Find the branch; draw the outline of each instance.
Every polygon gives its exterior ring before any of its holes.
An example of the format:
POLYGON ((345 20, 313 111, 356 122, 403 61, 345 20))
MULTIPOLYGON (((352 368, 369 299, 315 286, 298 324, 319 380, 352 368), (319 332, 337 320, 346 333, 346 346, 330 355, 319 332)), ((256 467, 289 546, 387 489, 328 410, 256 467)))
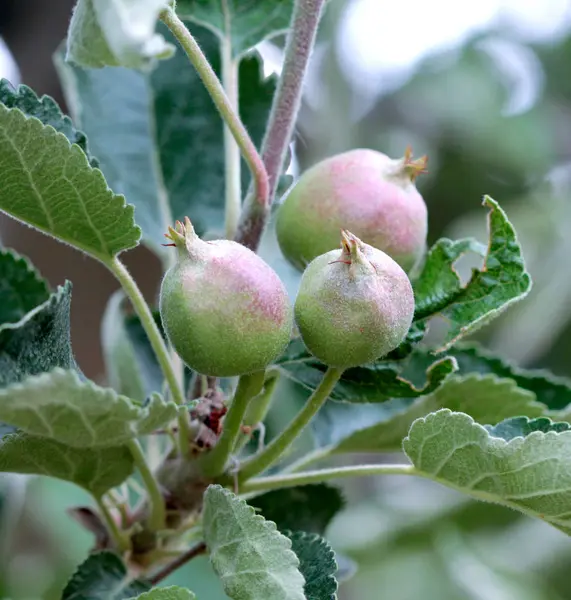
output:
MULTIPOLYGON (((262 157, 269 180, 269 199, 268 206, 272 202, 294 128, 301 101, 304 79, 313 48, 320 19, 326 0, 297 0, 295 5, 285 51, 285 57, 282 73, 274 99, 264 140, 262 146, 262 157)), ((255 201, 255 197, 247 197, 242 213, 236 240, 253 250, 257 250, 269 213, 269 207, 261 207, 255 201)))
POLYGON ((206 552, 207 548, 205 543, 202 542, 190 548, 163 568, 150 578, 150 583, 154 586, 167 577, 183 565, 198 556, 206 552))

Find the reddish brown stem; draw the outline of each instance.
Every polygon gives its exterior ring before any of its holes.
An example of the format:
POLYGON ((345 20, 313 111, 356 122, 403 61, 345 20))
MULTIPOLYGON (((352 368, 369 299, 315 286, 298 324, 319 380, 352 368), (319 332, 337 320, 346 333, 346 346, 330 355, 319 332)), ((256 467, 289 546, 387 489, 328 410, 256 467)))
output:
POLYGON ((244 205, 235 239, 252 250, 257 251, 270 212, 270 208, 292 136, 301 101, 303 85, 307 68, 314 44, 318 26, 324 5, 326 0, 296 0, 285 51, 285 58, 282 73, 274 99, 265 137, 262 146, 262 158, 268 178, 269 201, 265 204, 261 203, 254 193, 249 194, 244 205))
POLYGON ((165 566, 154 575, 149 580, 152 585, 155 585, 167 577, 179 568, 194 558, 206 552, 207 548, 205 543, 202 542, 190 548, 185 552, 165 566))

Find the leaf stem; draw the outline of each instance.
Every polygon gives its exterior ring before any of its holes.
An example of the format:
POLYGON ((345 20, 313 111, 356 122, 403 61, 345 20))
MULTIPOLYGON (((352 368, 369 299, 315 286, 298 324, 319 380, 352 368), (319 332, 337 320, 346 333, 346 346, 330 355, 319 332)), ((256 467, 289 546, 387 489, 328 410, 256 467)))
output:
MULTIPOLYGON (((241 159, 240 150, 229 127, 225 124, 224 131, 225 165, 225 230, 227 239, 233 239, 237 229, 241 210, 241 159)), ((223 86, 227 96, 229 104, 235 113, 239 115, 239 90, 238 86, 239 62, 233 58, 230 33, 221 40, 221 65, 223 86)), ((229 30, 229 24, 225 28, 229 30)))
POLYGON ((183 565, 197 556, 205 553, 207 549, 205 542, 200 542, 183 553, 150 578, 150 583, 154 586, 167 577, 183 565))
MULTIPOLYGON (((320 19, 326 0, 296 0, 285 50, 285 57, 282 72, 275 95, 261 151, 269 182, 269 204, 271 205, 291 140, 301 101, 304 79, 312 52, 320 19)), ((258 205, 247 197, 242 213, 236 240, 254 250, 258 247, 265 225, 269 211, 260 211, 258 205)))
POLYGON ((256 205, 266 210, 269 204, 269 187, 267 173, 262 159, 239 116, 230 101, 219 79, 195 39, 173 9, 169 7, 160 12, 160 17, 176 38, 198 73, 222 118, 230 130, 251 172, 254 183, 254 197, 256 205))
POLYGON ((413 465, 407 465, 382 464, 378 465, 362 465, 339 467, 318 470, 276 475, 251 479, 240 486, 240 493, 258 492, 276 489, 324 482, 329 480, 359 476, 394 475, 416 475, 417 473, 413 465))
POLYGON ((204 474, 209 477, 214 477, 219 475, 224 471, 226 464, 240 434, 240 428, 250 400, 259 393, 263 385, 265 372, 259 371, 254 373, 241 376, 238 383, 232 402, 223 422, 223 432, 215 447, 201 461, 201 467, 204 474))
MULTIPOLYGON (((179 378, 170 359, 168 350, 161 334, 156 324, 150 309, 136 283, 125 266, 118 258, 114 257, 111 261, 106 264, 121 284, 140 319, 169 387, 173 401, 181 406, 185 402, 182 388, 179 383, 179 378)), ((179 450, 181 454, 185 455, 190 447, 190 423, 186 412, 180 412, 178 419, 179 450)))
POLYGON ((130 541, 126 535, 120 530, 111 513, 102 498, 95 498, 100 512, 106 524, 108 530, 119 551, 122 553, 130 549, 130 541))
POLYGON ((159 485, 157 480, 150 469, 141 446, 137 439, 131 439, 127 444, 146 488, 150 505, 150 515, 148 521, 149 528, 153 531, 157 531, 165 528, 166 524, 166 513, 165 502, 159 485))
POLYGON ((239 481, 242 482, 265 470, 277 461, 287 450, 309 423, 326 401, 345 369, 329 367, 325 373, 322 380, 304 406, 283 432, 261 451, 241 465, 239 475, 239 481))

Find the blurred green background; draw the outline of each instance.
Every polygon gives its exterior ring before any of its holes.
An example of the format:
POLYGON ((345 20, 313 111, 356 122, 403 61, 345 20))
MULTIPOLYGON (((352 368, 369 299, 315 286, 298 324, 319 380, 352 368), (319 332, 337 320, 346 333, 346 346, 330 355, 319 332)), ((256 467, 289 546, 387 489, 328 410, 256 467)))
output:
MULTIPOLYGON (((417 182, 430 213, 430 239, 472 235, 485 240, 486 221, 480 198, 487 193, 500 202, 516 226, 535 285, 529 297, 478 335, 478 340, 522 366, 547 368, 560 375, 571 376, 571 271, 571 3, 565 0, 485 1, 476 4, 439 1, 331 0, 319 37, 297 131, 295 169, 299 172, 323 157, 355 147, 371 147, 397 157, 410 142, 416 155, 429 154, 429 172, 417 182)), ((428 482, 386 477, 343 483, 348 504, 327 531, 334 547, 357 562, 358 572, 340 587, 341 600, 570 600, 571 540, 552 528, 499 507, 476 503, 428 482)), ((85 557, 92 538, 64 513, 67 507, 90 502, 79 490, 59 482, 13 476, 1 478, 0 525, 0 589, 3 597, 17 599, 58 598, 63 582, 85 557)), ((97 330, 105 302, 115 285, 102 268, 78 254, 4 218, 0 220, 2 241, 29 256, 54 285, 69 277, 74 282, 73 341, 81 368, 91 377, 104 380, 97 330)), ((50 57, 66 30, 73 0, 1 0, 0 32, 15 56, 24 82, 63 101, 50 57)), ((200 559, 168 580, 191 587, 203 600, 224 598, 204 558, 200 559)), ((160 273, 154 258, 143 248, 131 253, 127 262, 152 301, 160 273)), ((270 425, 278 429, 294 408, 295 392, 284 382, 270 425)), ((295 289, 292 274, 268 241, 266 252, 295 289)), ((273 48, 265 44, 263 50, 272 61, 279 57, 280 39, 273 48)))

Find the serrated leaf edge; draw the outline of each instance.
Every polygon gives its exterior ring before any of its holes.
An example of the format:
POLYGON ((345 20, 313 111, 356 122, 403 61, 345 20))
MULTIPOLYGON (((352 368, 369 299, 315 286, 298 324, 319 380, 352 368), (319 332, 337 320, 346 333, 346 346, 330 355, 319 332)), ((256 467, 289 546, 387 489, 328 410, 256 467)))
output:
POLYGON ((83 244, 77 244, 55 235, 52 232, 45 228, 22 220, 18 217, 9 213, 11 217, 30 226, 35 229, 41 231, 45 234, 56 239, 60 242, 82 251, 106 264, 115 256, 121 252, 127 250, 134 248, 138 245, 142 235, 142 230, 135 222, 134 216, 135 210, 135 206, 127 202, 125 197, 121 194, 116 194, 109 186, 102 171, 99 168, 91 166, 85 153, 78 144, 72 144, 64 134, 58 131, 50 124, 45 125, 36 117, 27 115, 21 110, 15 107, 10 109, 0 103, 0 113, 4 111, 17 114, 27 121, 34 123, 43 130, 48 130, 50 135, 60 142, 65 144, 69 148, 71 152, 79 153, 82 164, 81 166, 93 172, 95 178, 99 178, 99 183, 103 183, 105 188, 104 192, 113 196, 109 199, 114 202, 121 201, 121 207, 127 211, 132 221, 131 230, 136 230, 138 237, 137 241, 133 244, 124 248, 119 252, 114 255, 108 255, 83 247, 83 244))
POLYGON ((0 325, 0 333, 6 330, 17 329, 25 325, 29 321, 33 319, 37 314, 47 308, 59 303, 64 294, 70 292, 72 288, 72 281, 66 280, 64 284, 57 287, 56 291, 51 293, 48 299, 24 315, 19 321, 11 323, 5 323, 0 325))
MULTIPOLYGON (((510 500, 506 500, 499 496, 478 490, 475 490, 457 485, 447 480, 423 471, 416 468, 406 452, 405 444, 409 439, 410 433, 417 423, 424 423, 438 415, 444 414, 461 416, 473 427, 479 428, 485 435, 484 440, 493 440, 494 444, 505 449, 510 447, 517 448, 529 443, 536 438, 550 437, 571 436, 571 429, 561 432, 550 431, 548 432, 534 431, 525 436, 516 436, 508 441, 500 437, 492 436, 486 428, 478 423, 470 415, 444 408, 417 419, 413 422, 409 430, 409 434, 402 440, 403 451, 414 467, 413 474, 439 483, 457 491, 483 501, 505 506, 534 518, 542 518, 540 514, 510 500)), ((569 528, 569 522, 552 517, 546 517, 546 522, 559 525, 563 528, 569 528)), ((486 452, 488 445, 480 446, 481 450, 486 452)))

